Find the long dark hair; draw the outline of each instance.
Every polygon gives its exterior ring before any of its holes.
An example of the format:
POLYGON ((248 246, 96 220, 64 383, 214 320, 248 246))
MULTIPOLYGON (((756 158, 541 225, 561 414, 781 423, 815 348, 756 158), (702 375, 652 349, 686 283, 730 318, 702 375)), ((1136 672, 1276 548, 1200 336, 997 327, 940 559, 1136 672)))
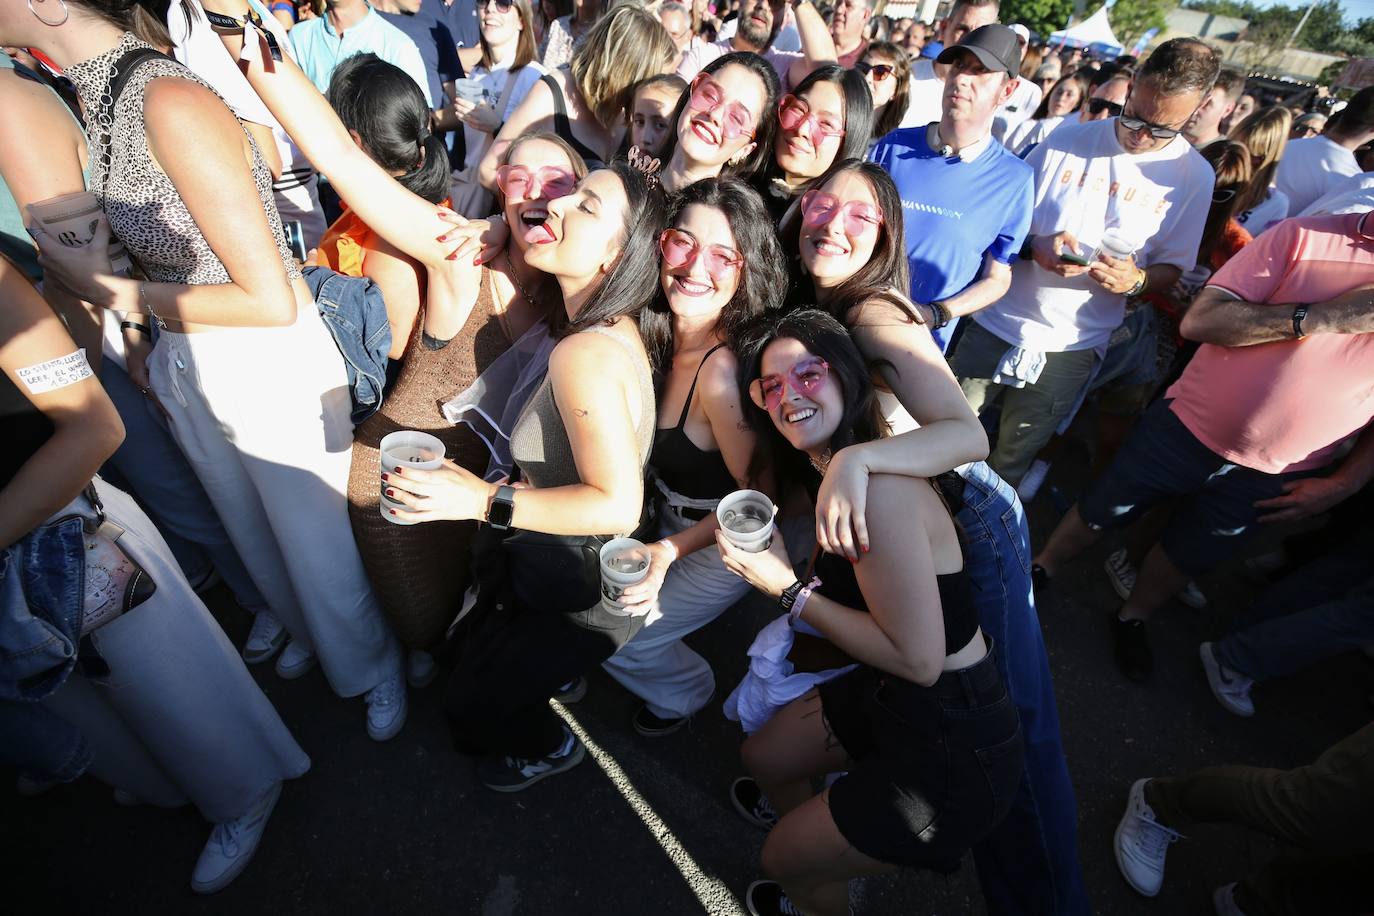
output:
MULTIPOLYGON (((831 64, 816 68, 791 90, 791 95, 800 98, 818 83, 827 82, 837 86, 844 100, 844 127, 846 132, 835 157, 835 162, 853 158, 860 159, 866 157, 874 126, 872 98, 865 79, 859 71, 831 64)), ((766 178, 785 178, 782 169, 778 166, 770 144, 768 166, 763 173, 766 178)))
MULTIPOLYGON (((716 327, 732 350, 739 345, 743 330, 759 315, 780 308, 788 282, 780 244, 770 216, 757 192, 737 178, 711 178, 692 183, 671 200, 665 226, 672 226, 689 206, 697 204, 714 208, 725 216, 735 240, 735 247, 744 262, 740 269, 739 283, 735 294, 722 310, 716 327)), ((640 331, 651 360, 657 368, 670 367, 674 348, 671 311, 660 282, 657 293, 639 316, 640 331)))
POLYGON ((1200 151, 1202 155, 1214 169, 1215 175, 1213 198, 1200 240, 1198 252, 1198 263, 1210 268, 1212 255, 1223 235, 1226 226, 1236 213, 1244 190, 1249 186, 1251 178, 1251 154, 1245 145, 1237 141, 1223 139, 1210 144, 1200 151), (1217 193, 1228 191, 1233 192, 1228 200, 1217 202, 1217 193))
MULTIPOLYGON (((883 217, 878 240, 869 261, 835 289, 823 306, 842 322, 851 308, 875 299, 885 300, 897 306, 916 320, 907 297, 910 287, 909 270, 904 237, 904 220, 900 195, 887 171, 875 163, 857 159, 847 159, 837 163, 810 186, 820 189, 841 173, 854 172, 868 181, 883 217)), ((797 219, 785 230, 784 247, 795 266, 796 277, 794 301, 807 303, 818 302, 813 281, 801 263, 799 254, 801 219, 797 219)))
POLYGON ((657 240, 666 223, 666 206, 662 192, 656 182, 652 184, 643 172, 623 160, 615 160, 607 166, 621 181, 628 203, 621 250, 612 266, 574 318, 566 323, 560 321, 552 332, 556 338, 562 338, 598 325, 608 325, 619 317, 636 315, 654 296, 659 284, 657 240))
POLYGON ((809 483, 813 492, 819 483, 809 471, 809 458, 790 444, 775 427, 769 414, 754 403, 750 395, 750 386, 760 375, 764 350, 777 339, 796 339, 811 353, 829 363, 827 384, 838 384, 843 396, 844 412, 830 442, 832 451, 882 437, 886 430, 871 377, 872 369, 866 362, 844 326, 829 313, 815 308, 803 308, 780 315, 764 316, 750 327, 735 351, 739 366, 738 385, 745 418, 759 438, 748 472, 756 480, 765 469, 773 469, 781 492, 799 483, 809 483))
POLYGON ((1064 83, 1073 83, 1079 88, 1079 101, 1071 113, 1079 111, 1088 100, 1091 90, 1087 77, 1077 72, 1062 77, 1055 82, 1049 92, 1044 93, 1040 104, 1033 114, 1031 120, 1041 120, 1049 116, 1048 113, 1051 95, 1064 83))
POLYGON ((363 151, 387 172, 402 172, 396 180, 409 190, 432 203, 439 203, 448 196, 450 185, 449 160, 442 139, 430 131, 430 112, 419 86, 402 70, 370 53, 360 53, 347 58, 334 71, 326 97, 345 127, 359 134, 363 151))
MULTIPOLYGON (((760 55, 750 52, 732 52, 716 59, 702 68, 701 73, 713 74, 732 64, 742 66, 762 80, 765 88, 763 105, 758 114, 753 152, 739 165, 724 164, 719 174, 723 176, 736 176, 750 181, 772 158, 775 133, 777 128, 776 110, 781 89, 780 81, 774 68, 760 55)), ((666 165, 676 151, 678 125, 690 99, 690 86, 681 93, 670 119, 671 129, 661 161, 666 165)))
POLYGON ((876 41, 869 44, 863 55, 863 59, 876 54, 892 61, 893 72, 891 76, 896 82, 896 88, 892 98, 883 109, 880 116, 875 115, 875 125, 872 132, 872 138, 882 137, 898 128, 908 109, 911 73, 910 58, 906 52, 889 41, 876 41))

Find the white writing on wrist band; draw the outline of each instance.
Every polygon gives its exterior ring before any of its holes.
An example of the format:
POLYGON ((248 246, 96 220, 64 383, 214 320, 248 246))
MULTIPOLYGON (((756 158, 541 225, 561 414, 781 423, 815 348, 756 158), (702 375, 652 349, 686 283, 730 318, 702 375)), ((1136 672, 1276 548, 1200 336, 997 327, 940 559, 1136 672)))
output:
POLYGON ((32 394, 42 394, 78 383, 94 375, 88 362, 83 348, 65 356, 60 357, 35 365, 17 369, 16 374, 32 394))

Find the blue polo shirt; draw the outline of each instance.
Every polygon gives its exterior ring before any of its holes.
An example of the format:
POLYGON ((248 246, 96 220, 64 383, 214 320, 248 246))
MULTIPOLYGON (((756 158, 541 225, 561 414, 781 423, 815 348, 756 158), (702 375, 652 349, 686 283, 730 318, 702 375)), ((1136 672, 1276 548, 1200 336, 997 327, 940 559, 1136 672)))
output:
POLYGON ((427 86, 431 101, 436 108, 442 106, 446 97, 441 83, 455 81, 463 77, 463 69, 459 60, 455 43, 449 29, 443 22, 428 15, 423 8, 416 14, 378 12, 380 16, 406 34, 416 44, 427 76, 427 86))
POLYGON ((367 15, 343 34, 336 33, 327 15, 297 23, 288 33, 294 57, 303 71, 321 93, 326 93, 336 66, 345 59, 359 53, 369 52, 405 71, 424 92, 428 106, 433 109, 435 102, 430 93, 425 68, 417 46, 405 33, 385 20, 369 6, 367 15))
MULTIPOLYGON (((942 300, 961 293, 979 278, 986 253, 1002 263, 1011 264, 1019 253, 1031 221, 1034 189, 1034 171, 994 139, 971 161, 941 156, 926 143, 926 125, 893 131, 877 142, 869 158, 890 173, 901 197, 911 281, 910 297, 919 304, 942 300)), ((947 347, 957 322, 953 322, 933 334, 943 350, 947 347)))
POLYGON ((444 0, 422 0, 421 13, 431 16, 446 24, 458 46, 465 48, 477 47, 480 41, 480 29, 475 0, 452 0, 451 4, 444 0))

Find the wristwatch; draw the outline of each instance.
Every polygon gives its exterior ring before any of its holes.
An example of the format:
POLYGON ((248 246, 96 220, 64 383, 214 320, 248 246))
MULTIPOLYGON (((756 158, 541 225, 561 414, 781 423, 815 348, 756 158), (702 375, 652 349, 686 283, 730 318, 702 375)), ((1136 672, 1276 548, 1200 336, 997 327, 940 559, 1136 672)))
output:
POLYGON ((1299 340, 1304 339, 1306 335, 1302 327, 1302 323, 1308 314, 1309 306, 1306 304, 1299 304, 1295 308, 1292 314, 1292 323, 1295 339, 1299 340))
POLYGON ((789 612, 795 602, 798 595, 806 585, 799 579, 785 588, 779 597, 778 602, 783 611, 789 612))
POLYGON ((1148 282, 1148 275, 1145 270, 1137 268, 1140 272, 1139 277, 1134 285, 1124 293, 1128 297, 1133 297, 1139 295, 1144 289, 1148 282))
POLYGON ((511 527, 514 506, 513 497, 516 491, 513 487, 506 485, 500 485, 497 490, 488 509, 486 521, 494 528, 498 530, 505 530, 511 527))

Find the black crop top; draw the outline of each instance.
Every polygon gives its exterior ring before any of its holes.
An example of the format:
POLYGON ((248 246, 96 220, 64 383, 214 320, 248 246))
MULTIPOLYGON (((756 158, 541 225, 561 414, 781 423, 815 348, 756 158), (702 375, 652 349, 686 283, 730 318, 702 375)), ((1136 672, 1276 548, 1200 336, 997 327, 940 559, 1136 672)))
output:
POLYGON ((52 435, 54 428, 49 418, 34 406, 6 374, 0 373, 0 443, 0 487, 7 486, 19 470, 52 435))
POLYGON ((546 73, 541 79, 548 87, 553 97, 555 133, 567 142, 583 159, 589 172, 606 167, 599 153, 580 141, 574 134, 567 111, 565 98, 561 89, 552 75, 546 73))
POLYGON ((696 446, 686 434, 684 426, 690 410, 700 372, 706 360, 724 344, 718 344, 707 352, 698 366, 677 424, 673 427, 657 429, 649 463, 665 485, 678 494, 693 499, 717 499, 725 496, 737 489, 737 483, 719 451, 704 451, 696 446))
MULTIPOLYGON (((951 655, 966 646, 977 631, 979 624, 970 581, 965 569, 954 573, 937 575, 937 581, 945 631, 945 656, 951 655)), ((857 582, 854 566, 844 557, 823 552, 815 563, 814 574, 823 581, 816 592, 842 605, 866 612, 868 608, 857 582)))

